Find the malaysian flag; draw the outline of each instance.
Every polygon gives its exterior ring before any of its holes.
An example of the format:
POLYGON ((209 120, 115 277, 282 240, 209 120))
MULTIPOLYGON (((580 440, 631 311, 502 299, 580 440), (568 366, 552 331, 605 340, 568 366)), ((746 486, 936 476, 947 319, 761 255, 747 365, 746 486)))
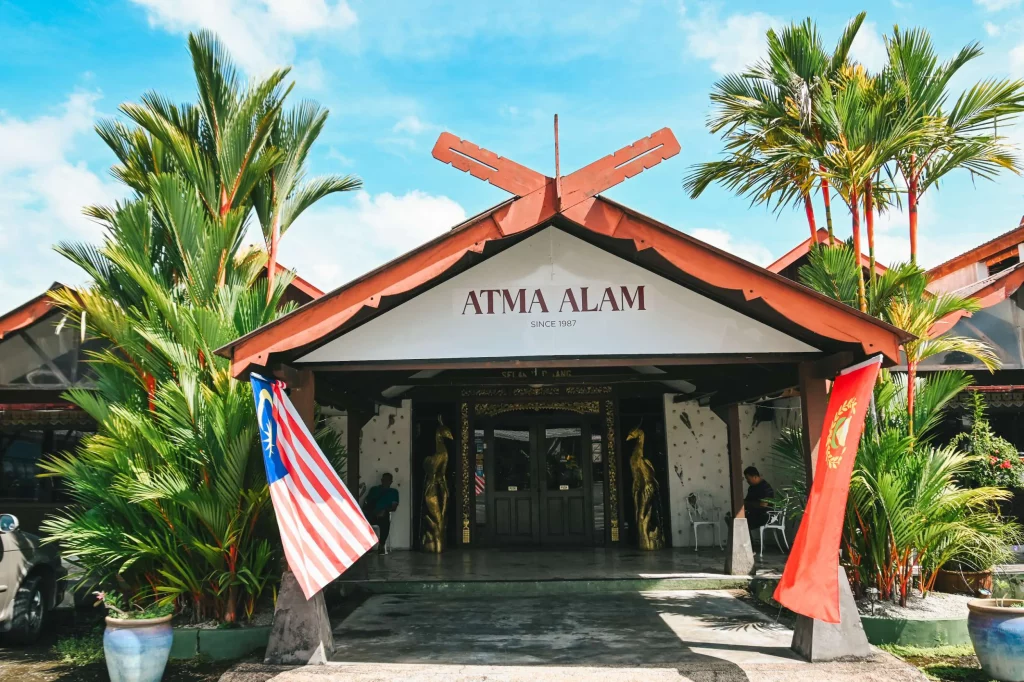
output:
POLYGON ((250 378, 253 391, 268 483, 288 564, 308 600, 337 577, 377 543, 377 538, 353 497, 325 457, 284 391, 284 383, 253 374, 250 378))

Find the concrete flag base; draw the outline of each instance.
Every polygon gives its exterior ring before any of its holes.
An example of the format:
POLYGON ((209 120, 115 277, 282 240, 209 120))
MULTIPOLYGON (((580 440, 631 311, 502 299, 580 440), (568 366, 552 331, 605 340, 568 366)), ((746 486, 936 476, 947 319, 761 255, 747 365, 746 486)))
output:
POLYGON ((724 572, 728 575, 738 576, 743 575, 753 575, 755 571, 755 560, 746 517, 739 517, 728 520, 728 535, 726 551, 726 562, 724 572))
POLYGON ((271 631, 265 657, 265 663, 275 665, 324 665, 334 652, 334 640, 322 590, 307 601, 292 571, 285 571, 282 576, 281 588, 278 597, 271 631))
POLYGON ((864 631, 845 570, 841 565, 839 570, 840 624, 832 624, 799 615, 794 630, 791 649, 810 662, 824 662, 845 659, 864 659, 872 656, 872 650, 864 631))

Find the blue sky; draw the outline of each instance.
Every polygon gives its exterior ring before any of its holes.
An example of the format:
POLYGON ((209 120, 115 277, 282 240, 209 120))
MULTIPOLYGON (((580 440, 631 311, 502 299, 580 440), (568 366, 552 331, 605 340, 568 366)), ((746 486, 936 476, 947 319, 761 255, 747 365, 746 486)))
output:
MULTIPOLYGON (((505 198, 505 193, 433 160, 429 151, 439 131, 447 130, 540 171, 553 175, 552 114, 560 115, 563 174, 669 125, 683 145, 680 155, 609 191, 609 197, 764 265, 782 254, 807 233, 803 212, 786 211, 779 217, 715 188, 696 201, 686 198, 680 186, 689 165, 714 158, 721 144, 705 130, 709 90, 717 78, 759 58, 766 28, 813 15, 830 44, 856 9, 869 12, 853 55, 871 69, 884 61, 881 35, 894 25, 928 27, 944 57, 969 41, 981 41, 987 53, 964 70, 955 88, 989 77, 1024 77, 1024 8, 1019 0, 872 0, 857 8, 846 3, 653 1, 583 2, 460 2, 328 0, 99 0, 0 3, 0 177, 0 311, 31 297, 55 280, 78 284, 83 277, 50 250, 61 239, 99 239, 99 228, 80 215, 81 205, 112 202, 125 192, 106 174, 113 158, 92 131, 93 122, 152 88, 179 100, 194 99, 184 36, 197 27, 218 31, 246 72, 257 75, 278 64, 294 64, 297 97, 313 97, 331 109, 331 118, 313 154, 312 172, 355 173, 364 179, 365 191, 326 200, 310 212, 284 237, 282 260, 321 288, 333 288, 505 198)), ((1013 176, 975 186, 966 174, 954 175, 923 201, 921 259, 931 265, 1017 225, 1024 211, 1024 180, 1013 176)), ((905 217, 891 214, 880 220, 879 249, 884 259, 906 258, 905 217)), ((1007 134, 1024 143, 1024 132, 1007 128, 1007 134)), ((842 235, 848 233, 848 221, 839 215, 842 235)))

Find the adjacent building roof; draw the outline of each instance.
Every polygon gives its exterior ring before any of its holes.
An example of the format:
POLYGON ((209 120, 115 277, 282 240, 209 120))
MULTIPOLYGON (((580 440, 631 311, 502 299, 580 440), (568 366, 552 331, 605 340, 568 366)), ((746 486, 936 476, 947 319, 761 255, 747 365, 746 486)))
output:
MULTIPOLYGON (((767 266, 768 271, 780 274, 789 274, 786 270, 808 255, 811 245, 811 238, 808 237, 773 263, 767 266)), ((828 231, 824 228, 819 228, 815 236, 816 243, 823 244, 828 242, 828 231)), ((860 258, 862 268, 870 268, 870 259, 868 255, 861 253, 860 258)), ((876 261, 875 266, 876 272, 881 273, 886 271, 887 267, 876 261)))
POLYGON ((1024 217, 1022 217, 1020 225, 976 247, 954 257, 928 270, 929 279, 934 280, 943 277, 972 264, 987 261, 1004 253, 1015 250, 1019 244, 1024 243, 1024 217))

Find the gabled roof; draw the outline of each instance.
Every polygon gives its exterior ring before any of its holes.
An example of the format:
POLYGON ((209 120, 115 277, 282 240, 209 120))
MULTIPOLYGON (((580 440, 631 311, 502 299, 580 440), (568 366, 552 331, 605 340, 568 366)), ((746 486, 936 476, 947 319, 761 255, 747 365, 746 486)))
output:
POLYGON ((290 361, 427 289, 499 252, 541 228, 552 224, 770 325, 827 352, 855 349, 858 355, 882 353, 892 362, 898 361, 898 346, 912 336, 898 329, 605 198, 595 195, 558 210, 558 189, 553 181, 523 197, 502 203, 458 225, 450 231, 273 322, 216 351, 232 360, 232 373, 238 378, 253 368, 290 361))
MULTIPOLYGON (((809 254, 812 239, 808 237, 788 252, 773 263, 767 266, 768 270, 774 273, 780 273, 784 270, 809 254)), ((823 244, 828 242, 828 231, 824 228, 818 228, 815 238, 817 244, 823 244)), ((870 268, 870 259, 868 255, 861 253, 860 258, 862 268, 870 268)), ((880 274, 887 271, 887 267, 876 261, 875 266, 876 272, 880 274)))
POLYGON ((19 306, 0 316, 0 341, 9 334, 29 326, 45 316, 53 310, 50 293, 59 289, 66 288, 62 283, 54 282, 47 290, 19 306))
MULTIPOLYGON (((8 334, 31 325, 49 313, 53 310, 53 302, 50 296, 51 292, 68 287, 60 282, 54 282, 48 289, 35 297, 0 316, 0 341, 8 334)), ((296 274, 289 286, 301 294, 302 301, 314 300, 324 295, 324 292, 296 274)), ((278 262, 276 272, 280 274, 289 270, 278 262)))
POLYGON ((970 265, 987 260, 1024 242, 1024 217, 1022 217, 1020 225, 976 247, 954 257, 930 269, 927 273, 930 280, 938 279, 970 265))

